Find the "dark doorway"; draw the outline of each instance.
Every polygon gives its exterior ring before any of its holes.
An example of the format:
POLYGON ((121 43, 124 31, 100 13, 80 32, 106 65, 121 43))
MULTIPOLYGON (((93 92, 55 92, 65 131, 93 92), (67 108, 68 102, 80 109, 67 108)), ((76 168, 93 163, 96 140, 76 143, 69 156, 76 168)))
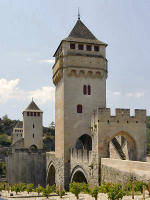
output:
POLYGON ((52 164, 49 169, 48 175, 47 184, 49 184, 51 187, 51 185, 55 185, 55 168, 52 164))

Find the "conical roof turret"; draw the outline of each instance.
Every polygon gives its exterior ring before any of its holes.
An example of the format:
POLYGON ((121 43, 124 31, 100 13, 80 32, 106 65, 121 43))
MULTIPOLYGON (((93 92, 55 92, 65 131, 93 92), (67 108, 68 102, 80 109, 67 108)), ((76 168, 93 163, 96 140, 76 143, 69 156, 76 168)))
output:
POLYGON ((33 100, 31 102, 25 110, 26 111, 41 111, 42 112, 39 108, 35 103, 33 100))

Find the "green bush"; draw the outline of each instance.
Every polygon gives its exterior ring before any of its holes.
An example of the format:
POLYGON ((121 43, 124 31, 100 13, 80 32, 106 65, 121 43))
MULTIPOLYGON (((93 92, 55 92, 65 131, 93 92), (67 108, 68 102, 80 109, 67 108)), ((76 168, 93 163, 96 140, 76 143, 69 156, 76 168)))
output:
POLYGON ((41 187, 39 183, 38 186, 35 190, 38 194, 38 195, 43 191, 43 187, 42 186, 41 187))
POLYGON ((33 191, 34 187, 34 185, 32 184, 28 184, 26 188, 26 190, 28 193, 28 194, 33 191))
POLYGON ((65 190, 61 189, 57 189, 56 192, 57 195, 60 196, 61 199, 65 194, 66 193, 65 190))
POLYGON ((112 187, 112 183, 102 183, 102 184, 99 188, 99 192, 102 193, 108 193, 109 192, 111 187, 112 187))
POLYGON ((43 189, 42 197, 43 196, 48 198, 49 194, 50 195, 53 191, 54 193, 55 185, 50 186, 48 185, 47 184, 46 188, 43 189))
POLYGON ((90 190, 90 195, 96 199, 94 200, 97 200, 99 191, 99 187, 98 186, 94 186, 94 188, 90 190))
POLYGON ((125 191, 124 191, 120 188, 120 184, 119 186, 116 184, 115 184, 111 186, 108 193, 107 192, 108 198, 108 199, 113 200, 120 200, 126 195, 125 191))
POLYGON ((139 192, 143 193, 143 186, 145 186, 145 188, 148 188, 148 184, 147 184, 142 181, 136 181, 134 184, 134 188, 135 192, 139 192))
POLYGON ((20 190, 19 184, 15 184, 11 187, 11 191, 15 191, 17 195, 17 193, 21 191, 20 190))
POLYGON ((19 183, 18 186, 19 184, 20 192, 24 192, 25 191, 27 186, 26 185, 25 183, 19 183))
POLYGON ((69 191, 75 195, 77 199, 79 199, 79 195, 82 191, 83 190, 83 186, 82 183, 74 182, 70 184, 69 187, 69 191))

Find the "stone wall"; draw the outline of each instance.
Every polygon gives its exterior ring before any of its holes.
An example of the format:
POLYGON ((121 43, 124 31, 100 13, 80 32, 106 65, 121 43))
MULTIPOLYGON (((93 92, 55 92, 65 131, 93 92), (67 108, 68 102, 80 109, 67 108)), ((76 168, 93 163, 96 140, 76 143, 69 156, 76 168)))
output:
POLYGON ((18 149, 13 153, 9 154, 6 160, 7 164, 7 175, 8 183, 10 184, 21 183, 19 182, 28 183, 26 184, 32 183, 36 186, 39 184, 43 186, 45 186, 46 174, 46 158, 45 153, 44 153, 41 151, 39 151, 35 153, 29 152, 29 150, 27 149, 18 149))
POLYGON ((133 175, 136 179, 136 180, 145 181, 150 181, 150 163, 148 162, 143 162, 133 161, 123 160, 102 158, 101 161, 101 182, 108 182, 119 183, 123 183, 127 182, 133 175))

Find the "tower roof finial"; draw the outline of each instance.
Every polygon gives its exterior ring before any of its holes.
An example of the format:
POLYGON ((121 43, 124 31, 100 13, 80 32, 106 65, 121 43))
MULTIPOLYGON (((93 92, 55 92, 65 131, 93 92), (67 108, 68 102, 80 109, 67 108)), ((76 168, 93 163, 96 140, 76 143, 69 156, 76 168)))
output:
POLYGON ((80 9, 78 7, 78 21, 80 18, 80 9))

